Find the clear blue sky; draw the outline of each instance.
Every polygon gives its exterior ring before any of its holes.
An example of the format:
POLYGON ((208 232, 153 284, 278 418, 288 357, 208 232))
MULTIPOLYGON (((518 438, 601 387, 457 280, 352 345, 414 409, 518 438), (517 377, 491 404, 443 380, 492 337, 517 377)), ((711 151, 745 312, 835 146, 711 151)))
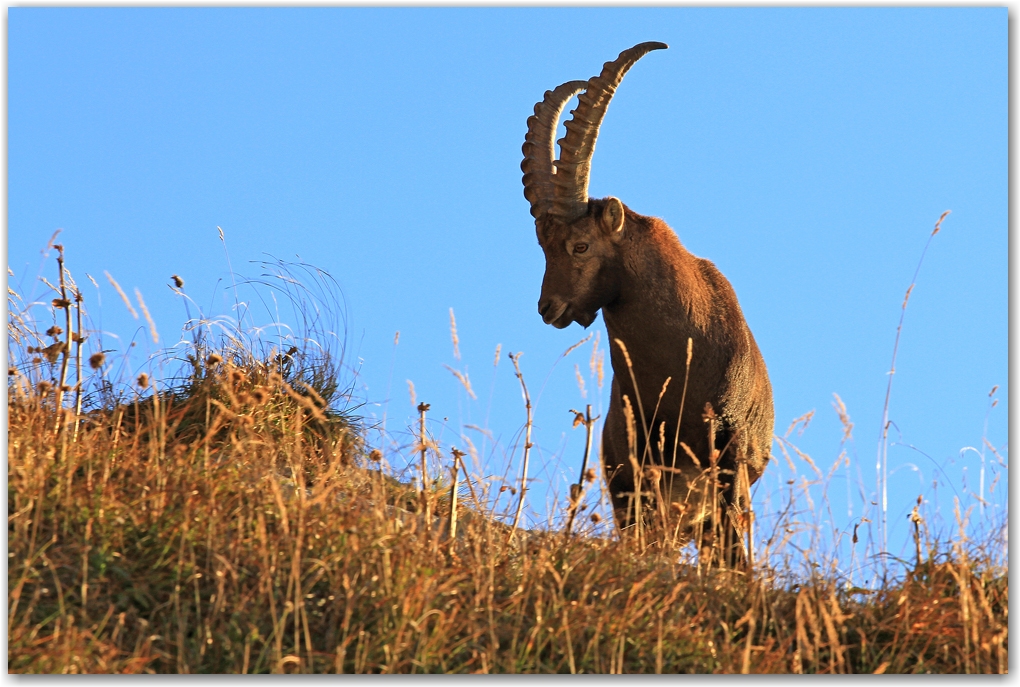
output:
MULTIPOLYGON (((55 271, 39 254, 58 227, 74 274, 91 273, 100 282, 102 328, 127 342, 139 329, 102 275, 108 270, 129 293, 140 289, 166 343, 176 342, 186 313, 166 285, 175 272, 209 313, 229 313, 229 272, 216 227, 222 227, 233 270, 253 277, 265 256, 309 261, 337 278, 348 305, 348 351, 368 417, 387 415, 387 429, 400 432, 414 417, 405 379, 449 424, 441 440, 458 446, 461 424, 486 423, 508 452, 525 416, 507 352, 517 352, 536 405, 534 511, 545 514, 547 493, 575 478, 584 439, 566 411, 583 405, 573 370, 578 363, 597 411, 601 398, 588 377, 590 342, 553 367, 560 354, 586 334, 577 324, 561 332, 543 324, 536 309, 544 263, 521 187, 520 158, 526 119, 544 91, 570 79, 589 78, 624 48, 645 40, 665 41, 670 50, 649 54, 628 74, 604 122, 593 163, 591 195, 616 195, 636 211, 665 218, 692 252, 713 261, 732 282, 769 368, 780 435, 794 417, 817 410, 799 445, 826 471, 839 453, 841 431, 831 394, 841 395, 855 424, 851 454, 853 515, 863 514, 857 482, 873 497, 875 460, 888 370, 903 296, 934 222, 947 208, 953 211, 931 244, 906 314, 890 408, 895 444, 890 450, 890 517, 895 529, 941 465, 958 493, 977 489, 977 457, 958 457, 966 445, 980 449, 992 386, 1001 402, 989 415, 987 438, 1004 452, 1007 439, 1007 14, 1006 8, 575 9, 571 8, 103 9, 9 8, 8 258, 18 290, 43 295, 35 276, 55 271), (468 373, 479 400, 470 401, 444 363, 468 373), (455 309, 462 359, 455 361, 449 331, 449 308, 455 309), (492 368, 497 343, 504 358, 492 368)), ((837 525, 848 522, 844 470, 830 489, 837 525)), ((769 490, 786 482, 789 468, 777 463, 763 483, 769 490)), ((136 366, 156 348, 140 332, 136 366)), ((947 521, 952 491, 940 489, 938 505, 947 521)))

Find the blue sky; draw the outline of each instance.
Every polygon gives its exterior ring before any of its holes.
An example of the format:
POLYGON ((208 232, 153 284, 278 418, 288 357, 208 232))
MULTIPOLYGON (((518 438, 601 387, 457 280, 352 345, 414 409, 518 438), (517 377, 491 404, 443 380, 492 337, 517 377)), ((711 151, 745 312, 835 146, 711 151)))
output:
MULTIPOLYGON (((524 351, 520 363, 535 403, 535 518, 545 517, 547 498, 575 478, 584 436, 570 427, 568 409, 608 401, 589 380, 590 342, 557 363, 562 352, 586 335, 577 324, 561 332, 543 324, 536 307, 544 266, 521 185, 520 158, 526 119, 544 91, 568 80, 591 77, 626 47, 649 39, 667 42, 670 50, 649 54, 628 74, 605 118, 594 157, 590 194, 618 196, 635 211, 665 218, 691 252, 713 261, 731 281, 770 370, 780 435, 794 418, 815 409, 812 425, 796 441, 825 471, 837 459, 842 432, 830 402, 838 392, 854 421, 849 504, 843 468, 829 489, 838 526, 860 516, 875 487, 874 467, 889 365, 903 297, 931 229, 943 210, 953 211, 930 246, 907 310, 891 397, 890 520, 895 529, 940 466, 958 494, 977 489, 978 458, 964 446, 981 448, 983 432, 996 448, 1007 442, 1007 9, 511 8, 100 9, 15 7, 8 10, 8 262, 24 295, 46 295, 36 275, 56 272, 40 253, 59 227, 72 273, 97 277, 103 308, 85 291, 110 348, 138 340, 131 359, 139 370, 154 346, 101 275, 108 270, 128 292, 141 291, 161 333, 160 345, 175 343, 187 315, 166 284, 175 272, 208 314, 230 314, 229 268, 216 227, 222 227, 233 271, 255 277, 258 259, 300 257, 335 276, 347 301, 347 351, 366 416, 383 418, 396 438, 414 419, 406 379, 447 423, 443 446, 462 445, 463 424, 486 424, 508 454, 525 419, 519 389, 506 353, 524 351), (444 364, 468 373, 479 400, 471 400, 444 364), (455 310, 462 359, 453 358, 448 309, 455 310), (575 363, 587 378, 587 399, 577 390, 575 363), (989 414, 989 392, 996 384, 999 403, 989 414), (492 367, 497 343, 504 358, 492 367)), ((929 505, 952 523, 950 488, 929 505)), ((778 462, 762 488, 782 487, 789 469, 778 462)))

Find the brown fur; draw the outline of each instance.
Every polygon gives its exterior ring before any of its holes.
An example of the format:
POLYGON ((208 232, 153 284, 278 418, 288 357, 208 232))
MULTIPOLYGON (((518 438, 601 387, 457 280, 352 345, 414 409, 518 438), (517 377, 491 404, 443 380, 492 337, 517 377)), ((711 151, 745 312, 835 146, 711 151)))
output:
MULTIPOLYGON (((685 443, 707 469, 712 448, 718 449, 722 498, 716 507, 725 511, 734 503, 739 509, 745 488, 733 487, 741 463, 747 464, 748 486, 759 478, 769 459, 773 427, 772 393, 763 358, 746 323, 731 285, 712 263, 688 253, 666 222, 632 212, 615 198, 590 201, 587 215, 567 225, 546 217, 537 221, 539 240, 548 260, 538 309, 548 323, 563 329, 574 320, 587 327, 601 308, 608 332, 613 373, 610 405, 603 431, 603 462, 617 523, 623 530, 635 525, 633 503, 635 476, 630 459, 623 397, 628 396, 636 422, 637 453, 643 465, 676 468, 662 472, 663 500, 689 504, 680 520, 668 504, 649 503, 652 511, 671 513, 670 530, 676 524, 686 537, 705 531, 701 545, 708 543, 706 522, 711 518, 711 504, 704 504, 689 493, 688 482, 700 494, 704 475, 673 438, 685 443), (709 429, 704 417, 707 403, 719 417, 714 447, 709 447, 709 429), (688 338, 694 342, 687 389, 683 394, 688 338), (631 361, 634 383, 618 339, 624 343, 631 361), (659 395, 667 378, 672 378, 660 401, 659 395), (664 450, 659 452, 660 435, 665 437, 664 450), (588 248, 579 254, 575 249, 583 243, 588 248)), ((726 558, 732 563, 740 558, 739 537, 728 517, 726 558)), ((640 489, 647 494, 653 489, 646 476, 640 489)))

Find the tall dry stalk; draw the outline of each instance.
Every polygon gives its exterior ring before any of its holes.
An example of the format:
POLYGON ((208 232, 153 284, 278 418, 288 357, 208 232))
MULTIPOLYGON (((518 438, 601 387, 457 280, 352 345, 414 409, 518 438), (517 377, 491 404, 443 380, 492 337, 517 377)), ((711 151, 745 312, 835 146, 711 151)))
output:
POLYGON ((427 532, 431 530, 431 523, 432 519, 430 491, 427 462, 426 414, 431 405, 423 402, 418 404, 417 409, 420 414, 420 453, 421 491, 421 498, 425 516, 425 526, 427 532))
POLYGON ((63 310, 65 315, 65 327, 64 334, 66 338, 61 348, 61 366, 56 391, 55 399, 56 417, 54 427, 54 433, 58 435, 64 424, 63 401, 71 352, 70 347, 72 332, 71 301, 68 297, 67 287, 65 275, 64 248, 60 243, 54 246, 58 251, 57 264, 58 262, 60 298, 53 300, 54 309, 63 310))
MULTIPOLYGON (((670 466, 672 470, 676 469, 677 452, 680 446, 679 434, 681 425, 686 394, 688 388, 689 378, 693 349, 693 340, 690 336, 687 341, 685 371, 684 383, 681 396, 680 407, 678 413, 673 448, 672 462, 670 466)), ((669 489, 672 493, 675 477, 675 472, 669 472, 670 482, 669 489)))
POLYGON ((82 370, 82 347, 87 337, 84 333, 82 322, 83 297, 80 290, 76 287, 74 296, 77 330, 74 336, 70 337, 76 342, 75 361, 76 366, 75 407, 73 441, 77 441, 81 417, 83 389, 82 370))
POLYGON ((882 542, 882 551, 886 552, 888 548, 888 494, 887 490, 888 476, 888 433, 890 425, 889 416, 889 407, 893 377, 895 373, 897 352, 908 302, 916 283, 918 274, 927 251, 935 235, 939 232, 942 222, 952 212, 948 209, 940 216, 926 242, 901 306, 901 312, 896 332, 885 397, 882 414, 882 422, 876 467, 879 482, 878 486, 881 496, 881 507, 880 511, 882 542))
POLYGON ((509 356, 515 368, 515 374, 520 383, 526 410, 525 438, 519 498, 518 503, 510 533, 508 538, 508 542, 512 541, 516 533, 523 509, 527 487, 527 479, 531 445, 532 419, 532 406, 529 393, 519 366, 520 351, 516 355, 510 352, 509 356))
POLYGON ((586 440, 581 468, 579 474, 578 482, 571 486, 571 490, 568 517, 564 530, 565 536, 570 536, 575 517, 583 499, 590 455, 593 442, 594 423, 599 419, 599 415, 593 418, 591 414, 591 405, 587 403, 585 413, 583 417, 579 412, 571 410, 575 415, 575 425, 583 423, 586 429, 586 440))
POLYGON ((463 458, 465 454, 454 447, 452 448, 453 462, 451 469, 450 507, 449 524, 449 537, 450 541, 449 548, 450 554, 453 555, 457 533, 458 507, 458 483, 460 467, 463 458))

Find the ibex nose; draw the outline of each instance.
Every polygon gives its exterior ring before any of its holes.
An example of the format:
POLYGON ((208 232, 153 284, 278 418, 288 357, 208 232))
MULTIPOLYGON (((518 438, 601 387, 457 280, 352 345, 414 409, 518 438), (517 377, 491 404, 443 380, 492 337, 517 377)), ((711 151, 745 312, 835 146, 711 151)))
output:
POLYGON ((551 300, 540 300, 538 304, 538 309, 539 313, 543 318, 544 321, 546 314, 552 306, 551 300))
POLYGON ((567 304, 556 299, 552 298, 539 300, 539 312, 546 324, 550 324, 557 320, 564 312, 567 308, 567 304))

